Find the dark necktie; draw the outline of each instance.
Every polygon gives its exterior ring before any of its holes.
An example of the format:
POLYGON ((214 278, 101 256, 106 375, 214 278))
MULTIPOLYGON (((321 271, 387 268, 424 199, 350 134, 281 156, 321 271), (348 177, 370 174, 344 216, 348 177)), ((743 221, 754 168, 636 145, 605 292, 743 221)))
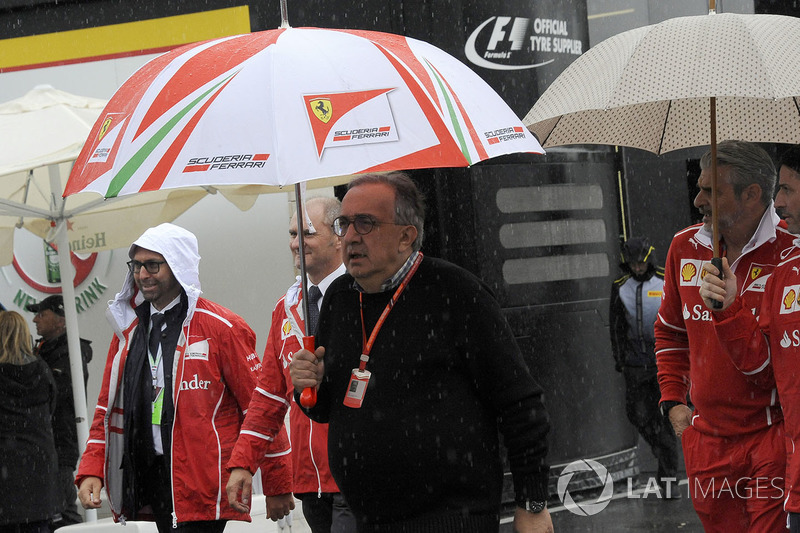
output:
POLYGON ((311 336, 315 333, 319 316, 319 309, 318 302, 322 295, 321 291, 317 286, 313 285, 308 288, 308 310, 309 314, 308 319, 308 326, 307 331, 311 336))
POLYGON ((162 331, 165 324, 165 316, 161 313, 154 313, 151 317, 151 328, 149 336, 149 349, 151 357, 155 360, 158 356, 159 346, 162 336, 162 331))

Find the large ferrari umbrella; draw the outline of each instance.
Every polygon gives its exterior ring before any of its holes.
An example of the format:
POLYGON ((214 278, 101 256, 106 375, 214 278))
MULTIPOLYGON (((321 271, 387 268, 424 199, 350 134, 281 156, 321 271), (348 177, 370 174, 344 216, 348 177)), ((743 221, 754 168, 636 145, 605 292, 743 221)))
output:
MULTIPOLYGON (((223 38, 177 48, 151 61, 134 74, 111 99, 94 128, 73 169, 64 195, 91 190, 110 198, 138 192, 202 185, 236 184, 295 185, 299 221, 303 221, 302 184, 312 179, 374 171, 468 166, 492 157, 517 152, 543 153, 542 148, 500 96, 462 62, 428 43, 397 35, 368 31, 289 27, 282 2, 283 25, 279 29, 223 38)), ((303 231, 299 240, 302 294, 307 294, 303 231)), ((315 403, 314 391, 308 388, 300 398, 305 406, 315 403)), ((313 338, 307 329, 304 347, 313 350, 313 338)), ((308 316, 308 298, 302 298, 304 316, 308 316)))
MULTIPOLYGON (((774 15, 714 14, 712 3, 710 15, 676 18, 616 35, 598 44, 576 60, 553 82, 523 120, 545 147, 572 144, 607 144, 634 147, 660 154, 686 147, 711 145, 715 165, 717 140, 736 139, 754 142, 798 143, 800 139, 800 18, 774 15)), ((715 201, 712 206, 715 257, 718 245, 715 201)))
POLYGON ((139 192, 199 185, 241 184, 291 185, 322 177, 402 169, 467 166, 492 157, 515 152, 543 153, 541 146, 497 93, 463 63, 428 43, 396 35, 369 31, 283 27, 279 29, 223 38, 177 48, 145 64, 114 94, 96 124, 72 171, 64 195, 91 190, 110 198, 139 192))

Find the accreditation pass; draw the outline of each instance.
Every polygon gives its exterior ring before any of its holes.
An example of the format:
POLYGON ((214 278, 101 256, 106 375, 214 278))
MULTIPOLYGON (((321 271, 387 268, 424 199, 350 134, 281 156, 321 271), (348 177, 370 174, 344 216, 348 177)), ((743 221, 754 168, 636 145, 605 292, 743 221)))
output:
POLYGON ((371 372, 357 368, 352 371, 351 377, 343 403, 346 406, 353 408, 359 408, 361 407, 371 374, 371 372))

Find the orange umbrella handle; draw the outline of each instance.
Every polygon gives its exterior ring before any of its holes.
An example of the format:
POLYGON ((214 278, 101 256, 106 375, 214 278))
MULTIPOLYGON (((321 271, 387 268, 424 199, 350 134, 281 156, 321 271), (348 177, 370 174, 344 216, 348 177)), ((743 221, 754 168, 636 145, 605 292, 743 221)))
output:
MULTIPOLYGON (((315 406, 317 401, 317 393, 316 388, 308 387, 303 390, 300 395, 300 403, 302 407, 309 409, 315 406)), ((303 348, 313 353, 315 350, 315 336, 305 336, 303 339, 303 348)))

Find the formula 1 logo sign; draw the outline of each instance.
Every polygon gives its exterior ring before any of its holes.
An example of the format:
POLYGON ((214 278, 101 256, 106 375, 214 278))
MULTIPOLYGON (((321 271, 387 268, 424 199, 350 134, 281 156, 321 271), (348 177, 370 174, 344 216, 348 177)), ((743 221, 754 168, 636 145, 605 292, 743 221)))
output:
POLYGON ((494 70, 521 70, 541 67, 552 63, 559 55, 577 56, 583 53, 583 45, 581 40, 572 38, 570 23, 563 19, 515 17, 511 16, 492 16, 484 21, 472 31, 465 45, 465 55, 470 62, 481 67, 494 70), (536 58, 551 57, 545 61, 536 58))

